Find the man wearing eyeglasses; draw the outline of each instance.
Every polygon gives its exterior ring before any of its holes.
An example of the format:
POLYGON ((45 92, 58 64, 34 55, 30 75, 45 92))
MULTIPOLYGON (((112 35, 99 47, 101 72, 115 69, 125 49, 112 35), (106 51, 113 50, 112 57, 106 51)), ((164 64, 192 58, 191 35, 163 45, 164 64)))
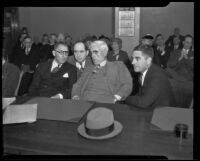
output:
POLYGON ((127 68, 124 64, 125 63, 117 61, 111 62, 107 61, 108 47, 108 46, 105 41, 99 40, 97 40, 91 43, 91 47, 92 59, 94 63, 94 65, 92 65, 85 70, 84 71, 81 76, 78 80, 73 86, 72 93, 72 99, 77 100, 84 100, 97 102, 104 103, 116 103, 116 101, 120 101, 124 100, 127 96, 129 96, 132 90, 132 78, 127 68))
POLYGON ((32 96, 36 96, 47 97, 63 99, 64 98, 71 98, 71 90, 73 85, 76 81, 77 79, 76 68, 72 65, 70 64, 66 61, 69 53, 68 46, 61 42, 56 44, 55 43, 54 49, 52 52, 54 56, 54 59, 40 64, 39 65, 34 76, 33 82, 32 83, 29 89, 29 95, 32 96))

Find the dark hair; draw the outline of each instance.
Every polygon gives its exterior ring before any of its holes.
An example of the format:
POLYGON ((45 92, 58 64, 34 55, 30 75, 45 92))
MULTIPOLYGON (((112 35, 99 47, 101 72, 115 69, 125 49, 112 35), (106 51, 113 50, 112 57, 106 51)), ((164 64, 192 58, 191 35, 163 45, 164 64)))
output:
POLYGON ((73 45, 73 49, 74 51, 74 46, 79 43, 82 43, 84 46, 85 50, 88 50, 88 48, 85 42, 80 40, 76 41, 73 45))
POLYGON ((189 34, 188 34, 184 36, 184 40, 189 37, 190 38, 193 40, 193 37, 189 34))
POLYGON ((113 42, 117 42, 121 50, 122 46, 122 39, 118 38, 114 38, 112 39, 111 40, 112 44, 113 42))
POLYGON ((55 51, 58 47, 58 46, 62 45, 67 47, 69 51, 69 48, 67 44, 62 42, 59 42, 54 45, 54 49, 55 51))
POLYGON ((154 56, 154 52, 152 47, 148 45, 144 44, 139 44, 141 45, 136 46, 133 51, 137 51, 135 50, 140 51, 144 54, 152 58, 152 60, 154 56))
POLYGON ((164 36, 160 33, 161 34, 157 34, 155 38, 156 39, 161 36, 162 37, 164 36))

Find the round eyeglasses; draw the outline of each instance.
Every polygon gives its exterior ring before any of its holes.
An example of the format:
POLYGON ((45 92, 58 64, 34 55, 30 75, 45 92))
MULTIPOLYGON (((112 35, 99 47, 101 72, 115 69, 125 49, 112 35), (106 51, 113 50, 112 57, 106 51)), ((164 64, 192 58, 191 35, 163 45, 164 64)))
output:
POLYGON ((68 56, 69 52, 70 51, 65 51, 59 50, 61 51, 55 50, 57 52, 61 55, 64 56, 68 56))

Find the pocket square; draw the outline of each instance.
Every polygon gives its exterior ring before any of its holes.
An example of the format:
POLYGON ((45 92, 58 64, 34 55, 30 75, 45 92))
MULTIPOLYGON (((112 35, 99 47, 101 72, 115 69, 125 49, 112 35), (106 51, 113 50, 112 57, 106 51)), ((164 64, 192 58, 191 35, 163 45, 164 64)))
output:
POLYGON ((68 73, 66 73, 62 76, 65 78, 68 78, 69 77, 68 73))

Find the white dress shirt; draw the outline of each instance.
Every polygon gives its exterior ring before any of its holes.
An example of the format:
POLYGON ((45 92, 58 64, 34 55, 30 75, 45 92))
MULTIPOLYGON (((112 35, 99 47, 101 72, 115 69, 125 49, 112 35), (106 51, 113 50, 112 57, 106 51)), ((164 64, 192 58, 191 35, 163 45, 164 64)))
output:
POLYGON ((85 67, 85 62, 87 61, 83 61, 82 63, 82 67, 81 64, 78 62, 76 62, 76 66, 80 71, 80 69, 85 67))
POLYGON ((148 70, 147 68, 142 74, 142 77, 141 86, 143 86, 144 81, 146 74, 148 70))

